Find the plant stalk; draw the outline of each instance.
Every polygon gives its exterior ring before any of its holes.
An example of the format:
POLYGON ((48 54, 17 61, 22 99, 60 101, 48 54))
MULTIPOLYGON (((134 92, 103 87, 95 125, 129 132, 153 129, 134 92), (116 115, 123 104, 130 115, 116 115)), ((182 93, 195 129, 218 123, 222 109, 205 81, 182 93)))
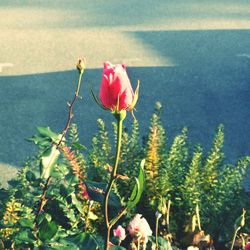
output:
MULTIPOLYGON (((63 129, 61 137, 60 139, 56 146, 58 150, 62 142, 65 137, 68 130, 70 126, 71 121, 73 117, 73 107, 78 96, 81 84, 82 76, 84 72, 83 70, 79 73, 79 77, 75 94, 73 99, 71 103, 68 103, 69 108, 68 117, 64 130, 63 129)), ((45 205, 47 201, 46 198, 46 194, 52 177, 50 176, 46 179, 45 186, 44 184, 42 195, 40 200, 39 207, 35 216, 35 224, 37 228, 38 215, 39 216, 43 210, 43 208, 45 205)))
POLYGON ((233 250, 236 238, 238 232, 241 228, 242 227, 238 227, 235 232, 233 238, 230 250, 233 250))
POLYGON ((116 173, 117 171, 120 154, 121 149, 122 137, 122 130, 123 120, 125 117, 123 118, 120 113, 116 115, 117 123, 117 142, 116 151, 115 164, 112 170, 109 183, 105 193, 104 200, 104 215, 106 227, 106 231, 105 248, 107 250, 109 249, 110 233, 111 228, 112 228, 113 225, 114 224, 109 222, 109 217, 108 204, 110 193, 116 178, 116 173))
POLYGON ((156 250, 158 250, 158 232, 159 222, 159 218, 160 217, 156 216, 156 223, 155 234, 156 246, 156 250))

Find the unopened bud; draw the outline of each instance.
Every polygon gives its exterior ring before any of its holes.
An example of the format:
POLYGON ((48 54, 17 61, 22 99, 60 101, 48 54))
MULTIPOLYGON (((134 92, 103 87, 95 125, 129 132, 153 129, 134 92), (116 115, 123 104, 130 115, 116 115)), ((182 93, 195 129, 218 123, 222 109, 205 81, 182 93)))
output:
POLYGON ((84 70, 86 65, 85 59, 80 59, 82 58, 78 59, 78 61, 76 67, 79 71, 79 73, 83 73, 84 70))
POLYGON ((157 211, 156 211, 155 215, 157 219, 160 219, 162 216, 162 214, 157 211))

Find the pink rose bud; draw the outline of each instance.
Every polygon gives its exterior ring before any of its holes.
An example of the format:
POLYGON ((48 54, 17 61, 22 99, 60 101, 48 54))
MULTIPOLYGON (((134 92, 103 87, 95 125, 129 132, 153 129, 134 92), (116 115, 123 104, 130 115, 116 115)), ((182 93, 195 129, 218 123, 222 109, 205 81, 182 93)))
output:
POLYGON ((115 229, 113 231, 114 236, 119 238, 121 242, 122 241, 126 238, 126 236, 125 229, 120 225, 115 229))
POLYGON ((250 250, 250 242, 248 242, 245 246, 245 250, 250 250))
POLYGON ((104 107, 113 111, 129 110, 133 106, 134 94, 130 81, 126 72, 125 66, 120 64, 113 65, 109 62, 105 62, 103 71, 102 80, 99 96, 101 102, 104 107))

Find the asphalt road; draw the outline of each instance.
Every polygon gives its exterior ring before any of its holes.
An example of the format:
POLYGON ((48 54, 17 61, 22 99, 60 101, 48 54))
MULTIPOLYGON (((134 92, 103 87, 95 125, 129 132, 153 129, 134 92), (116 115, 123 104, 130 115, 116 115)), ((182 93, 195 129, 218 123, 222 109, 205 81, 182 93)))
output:
POLYGON ((86 57, 87 67, 81 92, 83 99, 76 103, 74 120, 79 126, 81 139, 84 144, 90 145, 92 135, 96 130, 96 118, 101 117, 108 123, 112 118, 109 114, 98 108, 92 99, 89 89, 90 84, 97 93, 101 79, 102 63, 107 60, 113 63, 126 63, 133 86, 139 78, 141 82, 141 91, 136 113, 142 134, 147 132, 150 117, 154 108, 154 104, 158 99, 164 107, 163 118, 170 140, 186 125, 189 130, 189 138, 192 143, 202 143, 207 149, 211 144, 214 132, 219 123, 225 123, 225 151, 228 162, 233 162, 239 157, 250 153, 250 14, 250 2, 246 0, 208 1, 133 0, 123 1, 86 0, 22 1, 0 0, 0 7, 0 162, 1 169, 10 169, 21 166, 25 159, 36 151, 36 147, 24 140, 36 132, 36 126, 49 126, 55 131, 61 131, 66 121, 67 110, 66 102, 72 98, 77 78, 77 73, 74 68, 77 57, 86 57))

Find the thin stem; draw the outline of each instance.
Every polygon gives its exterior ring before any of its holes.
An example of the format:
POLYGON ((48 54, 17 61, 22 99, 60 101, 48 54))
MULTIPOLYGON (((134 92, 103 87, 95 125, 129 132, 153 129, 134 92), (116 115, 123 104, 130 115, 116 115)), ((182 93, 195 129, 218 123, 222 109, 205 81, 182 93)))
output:
POLYGON ((169 225, 170 223, 170 210, 171 202, 172 201, 168 200, 167 215, 167 230, 169 234, 170 230, 169 225))
POLYGON ((158 250, 158 232, 159 222, 159 218, 160 217, 156 216, 156 223, 155 234, 156 246, 156 250, 158 250))
POLYGON ((79 77, 77 87, 76 94, 75 92, 76 97, 78 97, 81 83, 83 72, 82 70, 79 75, 79 77))
POLYGON ((123 209, 117 216, 118 217, 116 217, 112 220, 110 221, 110 225, 111 227, 116 224, 116 223, 127 211, 127 207, 123 209))
POLYGON ((200 217, 199 206, 200 205, 196 204, 196 210, 197 222, 199 231, 202 231, 201 226, 200 217))
POLYGON ((116 176, 120 154, 121 149, 122 137, 122 130, 123 120, 119 118, 117 118, 117 124, 118 122, 117 131, 117 148, 115 161, 115 165, 113 169, 113 171, 111 177, 115 178, 116 176))
POLYGON ((109 219, 108 202, 110 193, 116 178, 116 173, 117 171, 120 154, 121 148, 122 134, 122 130, 123 120, 120 115, 119 113, 116 118, 117 118, 117 144, 116 151, 115 164, 112 170, 112 171, 109 183, 107 189, 105 193, 104 200, 104 215, 107 233, 106 231, 105 248, 107 250, 109 249, 109 247, 110 231, 113 225, 113 223, 111 223, 110 224, 109 219))
POLYGON ((138 237, 137 248, 137 250, 140 250, 140 241, 141 237, 142 236, 138 237))
POLYGON ((235 232, 232 242, 230 250, 233 250, 236 238, 237 234, 241 227, 238 227, 235 232))
MULTIPOLYGON (((68 103, 69 110, 68 114, 68 118, 65 127, 62 132, 62 135, 59 141, 56 146, 58 150, 67 132, 70 127, 70 124, 73 117, 73 107, 78 96, 80 88, 83 72, 82 70, 79 74, 79 77, 76 91, 73 99, 71 103, 68 103)), ((49 176, 46 180, 45 184, 43 188, 42 195, 40 201, 39 207, 36 214, 35 219, 35 223, 37 227, 38 220, 38 217, 43 210, 43 208, 47 202, 46 195, 48 188, 49 185, 51 181, 52 176, 49 176)))
POLYGON ((38 225, 38 216, 42 213, 43 209, 43 208, 45 205, 47 201, 46 197, 46 193, 51 180, 51 176, 49 176, 46 180, 45 184, 43 188, 43 192, 41 197, 38 211, 35 218, 35 224, 37 228, 38 225))
POLYGON ((76 91, 73 99, 71 103, 68 103, 69 110, 68 113, 68 118, 65 126, 62 132, 62 135, 59 142, 57 143, 57 147, 58 149, 61 144, 63 140, 66 135, 67 132, 70 127, 71 121, 73 117, 73 107, 77 98, 78 98, 80 88, 81 84, 82 77, 83 73, 83 71, 82 70, 79 74, 79 77, 76 91))

